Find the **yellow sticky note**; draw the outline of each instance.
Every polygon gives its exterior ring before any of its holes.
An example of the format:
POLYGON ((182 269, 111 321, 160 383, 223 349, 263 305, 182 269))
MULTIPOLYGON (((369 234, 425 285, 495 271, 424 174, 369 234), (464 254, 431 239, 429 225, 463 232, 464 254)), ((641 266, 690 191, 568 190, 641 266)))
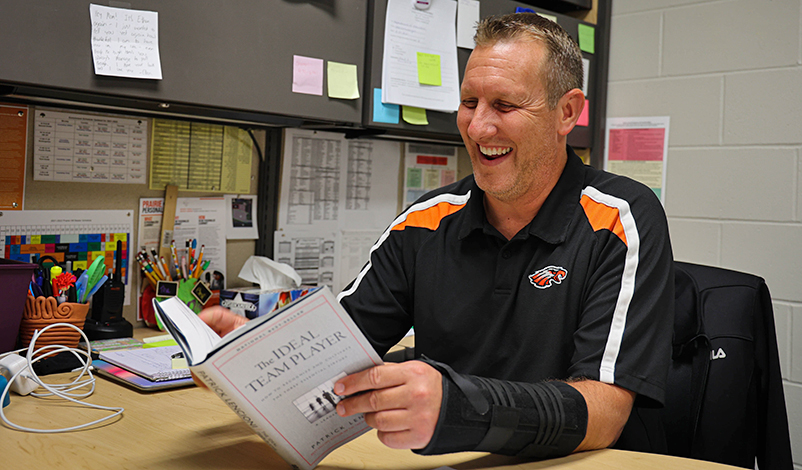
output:
POLYGON ((440 86, 442 85, 441 76, 441 60, 440 55, 420 52, 417 52, 417 66, 419 83, 426 85, 440 86))
POLYGON ((402 116, 404 121, 410 124, 415 125, 428 125, 428 121, 425 109, 421 108, 414 107, 408 106, 402 106, 402 116))
POLYGON ((105 249, 108 251, 115 251, 116 249, 116 242, 112 241, 109 241, 105 242, 105 249))
POLYGON ((330 98, 351 99, 356 99, 360 97, 358 86, 357 71, 357 66, 353 64, 346 64, 329 61, 327 63, 328 95, 330 98))
POLYGON ((125 233, 114 233, 113 236, 114 241, 121 241, 125 242, 127 239, 127 234, 125 233))
POLYGON ((579 46, 581 50, 588 53, 593 54, 595 53, 595 28, 591 26, 583 24, 579 24, 578 27, 579 46))

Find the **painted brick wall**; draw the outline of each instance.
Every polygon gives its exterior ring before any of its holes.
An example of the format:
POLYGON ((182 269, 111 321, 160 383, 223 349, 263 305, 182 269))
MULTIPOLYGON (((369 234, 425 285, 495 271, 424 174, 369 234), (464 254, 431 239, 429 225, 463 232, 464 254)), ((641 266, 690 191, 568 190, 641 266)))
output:
POLYGON ((772 293, 796 469, 802 470, 802 27, 802 0, 613 0, 607 117, 671 116, 667 167, 666 204, 675 256, 679 260, 719 266, 764 276, 772 293))

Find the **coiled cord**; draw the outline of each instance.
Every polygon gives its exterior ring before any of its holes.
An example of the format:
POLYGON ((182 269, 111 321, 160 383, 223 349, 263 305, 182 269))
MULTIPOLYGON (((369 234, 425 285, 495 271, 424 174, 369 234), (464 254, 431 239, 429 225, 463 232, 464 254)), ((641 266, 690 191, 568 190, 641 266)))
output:
MULTIPOLYGON (((0 395, 0 404, 4 400, 16 380, 23 376, 32 381, 39 387, 44 388, 46 392, 30 392, 32 396, 40 398, 55 396, 86 407, 114 412, 112 414, 91 422, 66 428, 50 429, 38 429, 21 426, 10 421, 0 405, 0 417, 7 426, 22 431, 40 433, 53 433, 68 432, 86 428, 109 420, 121 415, 125 409, 121 407, 108 407, 85 402, 78 399, 89 397, 94 392, 96 379, 92 373, 91 358, 91 350, 89 340, 81 329, 69 323, 54 323, 34 333, 26 352, 27 364, 15 372, 8 379, 8 384, 0 395), (72 372, 81 372, 72 382, 64 384, 49 384, 40 379, 32 365, 41 360, 66 351, 74 355, 83 365, 72 372), (58 345, 49 345, 37 349, 35 345, 36 341, 41 334, 50 329, 57 327, 69 327, 78 330, 87 346, 86 350, 58 345), (75 391, 89 386, 89 391, 81 392, 75 391)), ((21 349, 0 355, 0 358, 26 350, 21 349)))

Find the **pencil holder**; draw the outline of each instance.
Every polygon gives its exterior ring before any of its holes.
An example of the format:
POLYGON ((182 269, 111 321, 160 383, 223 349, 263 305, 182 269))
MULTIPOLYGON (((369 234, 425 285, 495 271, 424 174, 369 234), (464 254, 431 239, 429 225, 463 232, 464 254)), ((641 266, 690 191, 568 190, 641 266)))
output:
MULTIPOLYGON (((55 323, 69 323, 83 330, 86 317, 89 310, 89 304, 66 302, 59 304, 55 297, 35 297, 28 294, 20 326, 19 339, 21 347, 28 347, 35 332, 55 323)), ((72 328, 65 327, 49 329, 37 338, 36 345, 37 349, 44 346, 59 345, 76 348, 81 337, 80 333, 72 328)))
MULTIPOLYGON (((176 295, 181 300, 191 309, 196 313, 199 313, 204 307, 204 306, 192 291, 200 280, 194 278, 184 279, 177 281, 178 285, 176 295)), ((160 330, 165 330, 159 318, 156 315, 156 324, 160 330)), ((162 301, 170 297, 164 297, 156 296, 157 301, 162 301)))

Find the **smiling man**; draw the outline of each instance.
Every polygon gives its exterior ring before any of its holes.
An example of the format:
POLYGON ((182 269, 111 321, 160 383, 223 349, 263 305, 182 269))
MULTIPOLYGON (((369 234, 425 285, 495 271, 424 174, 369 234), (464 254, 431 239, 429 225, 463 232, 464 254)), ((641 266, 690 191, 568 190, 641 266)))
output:
POLYGON ((386 445, 431 453, 476 450, 543 458, 610 446, 618 440, 635 402, 648 406, 661 403, 669 359, 673 310, 672 256, 664 211, 652 191, 638 183, 585 166, 565 142, 584 105, 581 53, 573 40, 557 24, 531 13, 484 19, 478 27, 475 46, 465 70, 457 123, 473 166, 473 176, 424 196, 397 218, 375 246, 368 265, 338 298, 381 354, 397 342, 411 325, 415 327, 417 361, 382 366, 342 379, 334 391, 345 396, 365 392, 342 401, 337 411, 345 415, 362 412, 386 445))
POLYGON ((475 48, 465 68, 457 123, 473 165, 473 175, 423 197, 396 218, 372 249, 369 262, 338 298, 380 354, 384 354, 414 325, 416 360, 380 366, 343 378, 335 384, 334 393, 347 397, 336 406, 340 415, 363 413, 382 441, 392 448, 409 448, 425 454, 475 450, 537 458, 549 458, 612 445, 618 440, 634 406, 658 406, 663 401, 673 323, 673 261, 664 212, 654 193, 639 183, 585 166, 565 141, 584 105, 581 53, 571 38, 556 24, 535 14, 517 14, 483 20, 478 27, 475 48))

